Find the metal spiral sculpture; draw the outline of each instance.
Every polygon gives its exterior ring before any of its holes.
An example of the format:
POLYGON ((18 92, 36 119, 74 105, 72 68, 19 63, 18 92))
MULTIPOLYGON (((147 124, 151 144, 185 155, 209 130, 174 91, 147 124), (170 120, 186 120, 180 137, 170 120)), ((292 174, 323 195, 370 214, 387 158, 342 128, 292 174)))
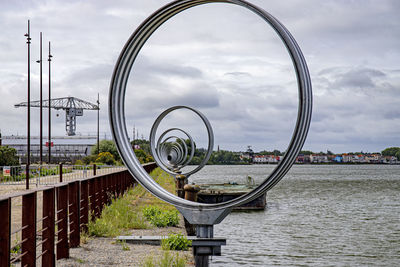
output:
MULTIPOLYGON (((217 222, 211 219, 216 211, 227 212, 231 208, 248 202, 258 197, 273 187, 282 179, 292 166, 306 139, 311 120, 312 106, 312 88, 310 76, 305 59, 295 39, 282 23, 266 11, 244 0, 176 0, 164 6, 151 15, 135 30, 125 45, 116 63, 110 85, 109 102, 110 121, 112 133, 118 150, 125 164, 133 176, 149 191, 163 200, 183 210, 190 210, 198 212, 198 216, 192 216, 196 224, 212 224, 217 222), (210 3, 227 3, 237 5, 247 9, 260 17, 273 28, 286 48, 292 60, 297 79, 299 99, 299 105, 296 125, 290 142, 286 150, 285 156, 263 182, 252 191, 235 199, 221 203, 213 204, 207 204, 188 201, 171 194, 153 180, 142 167, 132 151, 129 141, 126 127, 124 106, 126 87, 131 69, 142 47, 154 32, 164 23, 177 14, 193 7, 210 3), (204 215, 206 211, 208 215, 204 215)), ((184 166, 185 145, 175 145, 172 153, 161 140, 158 146, 154 146, 153 156, 158 157, 157 162, 171 173, 175 167, 184 166), (155 148, 158 147, 158 155, 155 148)), ((161 120, 171 109, 184 108, 190 109, 198 114, 206 125, 209 124, 203 115, 191 108, 182 106, 169 109, 160 115, 158 123, 153 124, 153 128, 157 128, 161 120)), ((212 153, 212 132, 210 126, 208 151, 212 153)), ((151 137, 155 145, 155 130, 151 137)), ((210 157, 205 157, 206 162, 210 157)))
POLYGON ((200 112, 193 108, 185 106, 175 106, 166 110, 158 116, 152 127, 150 134, 150 145, 153 158, 160 168, 173 175, 181 174, 187 177, 192 174, 200 170, 208 161, 213 150, 214 137, 211 125, 206 117, 200 112), (163 119, 170 113, 179 109, 187 109, 194 112, 201 118, 206 127, 208 135, 208 146, 206 155, 198 166, 194 169, 186 173, 181 173, 181 169, 189 164, 193 158, 195 150, 195 144, 192 137, 185 131, 179 128, 170 128, 162 133, 156 143, 156 135, 158 127, 163 119), (179 137, 175 135, 167 135, 175 131, 183 133, 187 137, 186 140, 179 137), (185 144, 187 139, 190 142, 189 147, 185 144), (189 153, 189 149, 190 147, 190 156, 189 153))

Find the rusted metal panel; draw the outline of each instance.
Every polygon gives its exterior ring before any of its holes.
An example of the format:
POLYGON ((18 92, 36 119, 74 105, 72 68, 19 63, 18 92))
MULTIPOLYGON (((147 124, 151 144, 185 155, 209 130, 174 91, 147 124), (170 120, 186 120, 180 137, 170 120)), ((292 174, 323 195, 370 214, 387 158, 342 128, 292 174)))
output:
POLYGON ((21 253, 23 254, 21 261, 21 266, 36 266, 36 219, 37 213, 36 215, 37 207, 37 191, 30 193, 22 196, 22 228, 23 226, 22 233, 22 249, 21 253))
POLYGON ((117 192, 117 196, 120 196, 122 193, 122 181, 121 177, 122 177, 121 173, 117 173, 119 174, 116 174, 117 192))
POLYGON ((94 200, 95 210, 95 216, 96 218, 100 217, 100 206, 101 190, 100 185, 101 187, 100 181, 98 177, 96 177, 95 180, 95 196, 94 200))
POLYGON ((88 185, 89 194, 90 210, 91 220, 94 221, 95 219, 95 215, 94 217, 95 211, 95 200, 96 196, 95 195, 96 191, 95 184, 95 179, 90 179, 88 185))
POLYGON ((68 211, 68 185, 62 185, 57 188, 57 235, 58 239, 56 243, 57 251, 56 253, 57 259, 69 258, 69 253, 68 230, 68 217, 67 219, 68 211))
POLYGON ((111 204, 112 196, 112 175, 108 175, 105 177, 106 183, 106 203, 107 205, 111 204))
POLYGON ((43 229, 45 229, 43 232, 43 237, 42 252, 44 253, 42 256, 42 267, 55 266, 55 188, 50 188, 43 191, 43 229))
POLYGON ((147 163, 142 165, 142 166, 146 171, 146 172, 150 174, 154 169, 158 167, 156 163, 154 162, 150 162, 152 163, 147 163))
POLYGON ((0 200, 0 212, 1 216, 0 225, 0 266, 9 266, 10 264, 10 247, 11 225, 11 198, 6 198, 8 199, 4 199, 0 200))
POLYGON ((106 183, 105 176, 101 176, 99 177, 100 185, 100 191, 99 189, 100 195, 100 215, 106 203, 107 190, 106 192, 106 183))
POLYGON ((87 230, 89 206, 88 195, 88 186, 89 182, 86 180, 80 182, 80 227, 81 231, 86 232, 87 230))
POLYGON ((79 181, 75 181, 68 184, 68 191, 69 213, 69 223, 70 233, 69 235, 70 247, 78 247, 80 243, 80 216, 79 203, 80 199, 79 194, 79 181))

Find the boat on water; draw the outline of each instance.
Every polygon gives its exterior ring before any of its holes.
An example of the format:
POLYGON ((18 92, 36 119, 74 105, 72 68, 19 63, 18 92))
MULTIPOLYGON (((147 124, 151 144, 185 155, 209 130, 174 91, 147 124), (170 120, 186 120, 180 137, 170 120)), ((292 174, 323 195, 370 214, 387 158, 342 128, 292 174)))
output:
MULTIPOLYGON (((237 197, 245 194, 253 190, 256 186, 253 181, 251 177, 247 177, 247 184, 230 183, 218 184, 204 184, 200 185, 200 190, 197 196, 197 201, 201 203, 207 203, 212 204, 224 202, 231 200, 237 197)), ((266 206, 266 191, 264 194, 254 200, 240 206, 234 208, 233 210, 264 210, 266 206)))

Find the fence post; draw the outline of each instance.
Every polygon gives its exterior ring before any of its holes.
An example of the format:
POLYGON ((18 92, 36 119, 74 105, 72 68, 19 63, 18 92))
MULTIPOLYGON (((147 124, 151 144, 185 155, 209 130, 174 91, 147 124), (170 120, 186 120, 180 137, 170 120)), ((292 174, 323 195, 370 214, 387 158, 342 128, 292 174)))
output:
POLYGON ((57 260, 64 258, 69 258, 68 230, 68 221, 67 217, 68 211, 68 185, 62 185, 57 188, 57 223, 58 229, 57 234, 58 238, 57 243, 57 260))
POLYGON ((80 227, 81 231, 85 232, 89 229, 87 229, 88 219, 89 206, 88 195, 88 180, 84 180, 80 182, 80 215, 81 213, 80 220, 80 227))
POLYGON ((22 235, 22 240, 27 240, 22 243, 22 253, 23 255, 21 261, 21 266, 36 266, 36 225, 37 195, 36 191, 22 196, 22 228, 23 226, 22 235))
POLYGON ((9 266, 10 264, 10 248, 11 226, 11 198, 6 198, 8 199, 4 199, 0 200, 0 213, 2 218, 0 220, 0 266, 9 266))
POLYGON ((93 164, 93 176, 96 176, 97 168, 96 164, 93 164))
POLYGON ((42 252, 45 252, 42 257, 42 267, 51 266, 55 266, 55 248, 54 250, 55 242, 55 235, 54 237, 55 231, 55 188, 50 188, 43 191, 43 218, 47 218, 43 220, 43 229, 45 229, 43 232, 43 239, 44 241, 42 245, 42 252))
POLYGON ((69 225, 70 231, 69 236, 70 246, 71 248, 76 247, 78 247, 80 243, 80 217, 79 200, 80 202, 79 193, 79 181, 75 181, 68 184, 68 191, 69 213, 69 225))
POLYGON ((62 183, 63 181, 63 165, 64 164, 60 163, 59 168, 59 182, 62 183))

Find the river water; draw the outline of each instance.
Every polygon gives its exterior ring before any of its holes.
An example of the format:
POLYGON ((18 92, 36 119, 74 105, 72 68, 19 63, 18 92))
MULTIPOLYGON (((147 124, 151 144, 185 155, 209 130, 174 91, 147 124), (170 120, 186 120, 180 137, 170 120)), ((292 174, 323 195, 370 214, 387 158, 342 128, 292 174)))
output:
MULTIPOLYGON (((227 245, 222 247, 222 256, 212 257, 211 266, 400 266, 400 165, 295 165, 281 182, 267 193, 267 207, 265 211, 249 212, 233 212, 220 224, 215 226, 215 237, 227 237, 227 245)), ((210 182, 244 182, 247 174, 259 181, 276 166, 272 165, 252 165, 250 166, 207 166, 199 173, 192 176, 189 180, 197 183, 210 182)))

